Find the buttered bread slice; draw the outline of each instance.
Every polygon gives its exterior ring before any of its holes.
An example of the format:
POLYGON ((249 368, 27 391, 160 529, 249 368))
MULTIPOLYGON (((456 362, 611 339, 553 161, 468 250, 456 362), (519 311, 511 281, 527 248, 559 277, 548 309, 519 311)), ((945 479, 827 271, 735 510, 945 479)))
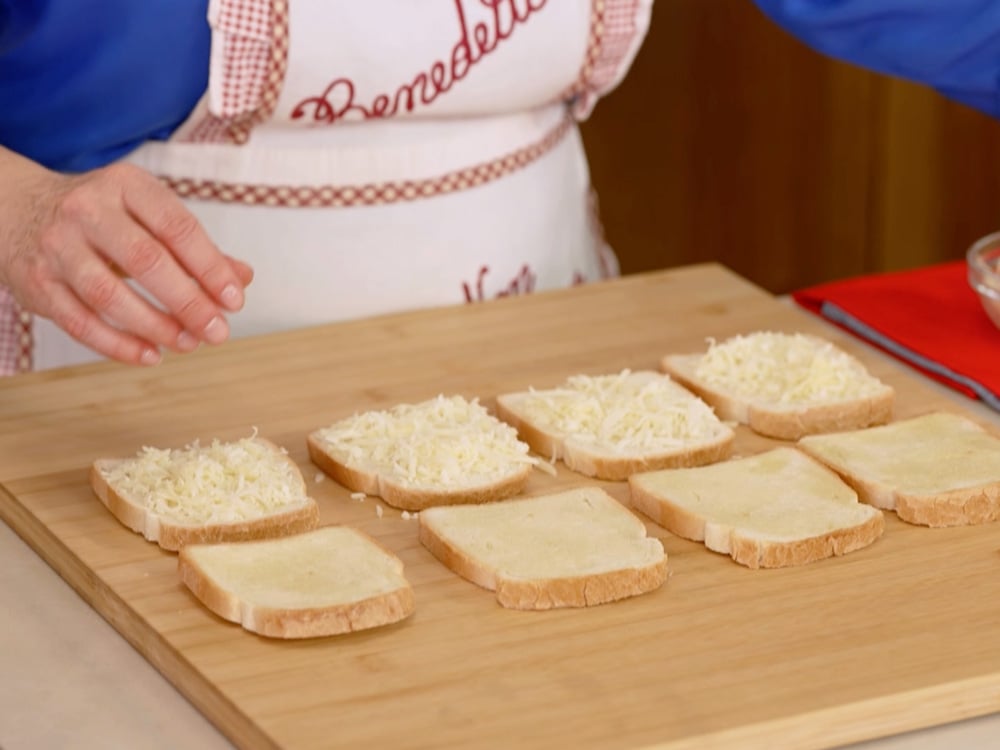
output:
POLYGON ((586 475, 609 480, 621 480, 636 472, 666 467, 699 465, 719 460, 729 454, 734 432, 719 420, 707 404, 662 373, 625 370, 618 374, 597 376, 575 375, 557 388, 504 394, 497 398, 497 416, 516 427, 519 434, 536 453, 554 460, 561 459, 569 469, 586 475))
POLYGON ((419 539, 447 567, 473 583, 496 592, 498 603, 507 608, 534 610, 597 605, 653 591, 662 585, 667 575, 667 560, 660 540, 647 537, 644 523, 600 488, 588 487, 548 495, 473 506, 431 508, 419 514, 419 539))
POLYGON ((121 523, 167 550, 176 550, 188 543, 228 541, 263 538, 301 532, 315 527, 319 520, 317 504, 309 497, 301 472, 283 449, 267 440, 254 436, 231 442, 213 441, 210 445, 190 444, 182 449, 143 448, 134 458, 98 459, 91 468, 91 485, 96 495, 121 523))
POLYGON ((533 467, 543 462, 529 455, 529 446, 518 440, 514 429, 494 417, 476 400, 441 396, 416 404, 403 404, 386 411, 371 411, 359 414, 314 431, 307 438, 309 454, 314 463, 335 480, 352 490, 380 497, 392 506, 409 511, 440 505, 488 502, 516 495, 525 485, 533 467))
POLYGON ((702 542, 710 549, 730 556, 737 562, 752 568, 771 568, 798 565, 857 550, 874 542, 884 531, 883 513, 868 505, 859 503, 857 494, 831 470, 793 448, 778 448, 754 456, 727 461, 704 467, 661 471, 634 475, 629 481, 633 506, 673 533, 684 538, 702 542))
POLYGON ((666 356, 661 363, 662 369, 706 400, 722 419, 736 421, 763 435, 792 441, 806 435, 865 427, 885 423, 890 419, 894 400, 894 390, 869 373, 861 362, 830 342, 815 336, 762 331, 733 337, 721 342, 710 341, 709 349, 704 353, 666 356))
POLYGON ((260 635, 277 638, 304 638, 334 635, 382 626, 402 620, 414 611, 414 596, 400 560, 364 533, 350 527, 330 526, 287 537, 249 542, 186 545, 178 556, 179 577, 206 607, 218 615, 260 635))
POLYGON ((801 448, 836 471, 857 490, 862 500, 877 507, 895 511, 899 518, 910 523, 935 527, 979 524, 1000 519, 1000 440, 972 421, 956 414, 938 412, 867 429, 805 438, 798 443, 801 448))

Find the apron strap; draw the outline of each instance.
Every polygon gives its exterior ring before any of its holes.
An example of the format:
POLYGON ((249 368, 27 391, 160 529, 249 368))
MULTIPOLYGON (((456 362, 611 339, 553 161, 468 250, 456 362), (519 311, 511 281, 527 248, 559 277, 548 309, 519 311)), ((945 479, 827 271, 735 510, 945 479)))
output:
POLYGON ((33 346, 32 329, 32 316, 18 305, 11 291, 6 287, 0 287, 0 375, 7 376, 31 371, 33 346))
POLYGON ((175 140, 186 142, 243 144, 248 140, 252 127, 272 117, 287 73, 289 48, 289 0, 211 0, 209 8, 209 22, 212 28, 212 42, 208 93, 175 136, 175 140))

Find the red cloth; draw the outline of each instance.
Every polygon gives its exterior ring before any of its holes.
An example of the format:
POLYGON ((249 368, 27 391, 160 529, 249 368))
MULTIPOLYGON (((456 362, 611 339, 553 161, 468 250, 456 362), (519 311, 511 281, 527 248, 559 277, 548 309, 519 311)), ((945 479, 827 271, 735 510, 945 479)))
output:
POLYGON ((878 346, 937 380, 971 396, 995 401, 961 382, 962 378, 970 379, 1000 399, 1000 333, 983 310, 977 294, 968 284, 966 261, 954 261, 910 271, 883 273, 824 284, 797 291, 792 296, 798 304, 878 346), (919 361, 921 357, 954 373, 934 372, 919 361), (847 314, 846 325, 837 309, 847 314), (893 343, 907 351, 893 351, 893 343), (872 331, 857 330, 867 325, 872 331))

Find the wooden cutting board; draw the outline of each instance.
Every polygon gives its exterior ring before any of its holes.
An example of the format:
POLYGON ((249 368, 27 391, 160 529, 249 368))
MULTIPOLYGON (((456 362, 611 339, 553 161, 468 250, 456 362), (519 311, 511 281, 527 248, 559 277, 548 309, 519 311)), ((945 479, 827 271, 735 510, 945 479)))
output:
MULTIPOLYGON (((1000 525, 933 530, 905 525, 889 514, 885 537, 862 552, 793 569, 754 572, 648 523, 668 552, 672 578, 654 594, 592 609, 531 613, 504 610, 490 593, 453 575, 418 544, 415 523, 385 505, 380 518, 373 498, 360 503, 308 463, 306 433, 357 411, 456 393, 490 402, 500 392, 555 385, 570 375, 655 367, 663 353, 700 350, 706 338, 764 329, 817 332, 852 350, 898 390, 897 418, 957 405, 903 370, 719 267, 711 264, 481 305, 392 316, 236 342, 142 370, 103 364, 12 379, 0 384, 0 516, 231 739, 244 746, 297 748, 430 747, 827 747, 1000 710, 1000 525), (325 639, 286 643, 257 637, 208 613, 176 579, 175 557, 120 526, 93 496, 86 480, 90 462, 100 456, 132 455, 142 444, 173 448, 194 440, 235 439, 254 429, 285 446, 304 471, 325 523, 350 523, 375 536, 403 559, 417 599, 417 613, 394 627, 325 639)), ((538 472, 528 488, 532 493, 591 481, 562 470, 554 478, 538 472)), ((745 455, 773 444, 740 428, 735 451, 745 455)), ((626 504, 624 483, 599 483, 626 504)))

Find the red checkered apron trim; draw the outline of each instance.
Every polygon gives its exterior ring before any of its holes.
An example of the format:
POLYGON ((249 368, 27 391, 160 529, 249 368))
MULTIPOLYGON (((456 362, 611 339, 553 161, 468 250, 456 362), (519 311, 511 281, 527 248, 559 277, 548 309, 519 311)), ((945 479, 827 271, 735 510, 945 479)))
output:
POLYGON ((219 46, 219 51, 212 53, 221 55, 221 68, 212 71, 219 79, 214 111, 206 114, 181 140, 188 142, 245 143, 252 128, 273 114, 287 72, 289 41, 289 21, 288 0, 218 0, 218 14, 213 23, 213 44, 219 46))
POLYGON ((560 98, 574 101, 574 112, 580 117, 585 117, 592 109, 598 98, 612 88, 622 72, 639 31, 637 22, 640 0, 593 0, 589 41, 583 65, 578 79, 560 98))
POLYGON ((241 204, 304 208, 320 207, 325 208, 388 204, 403 201, 411 201, 455 192, 484 185, 525 167, 555 147, 574 126, 574 121, 567 116, 538 141, 492 160, 432 178, 360 185, 294 186, 279 186, 232 183, 207 180, 161 177, 162 181, 181 197, 241 204))
POLYGON ((32 330, 32 316, 21 309, 8 288, 0 286, 0 375, 5 376, 28 372, 32 369, 32 351, 33 347, 32 330))

